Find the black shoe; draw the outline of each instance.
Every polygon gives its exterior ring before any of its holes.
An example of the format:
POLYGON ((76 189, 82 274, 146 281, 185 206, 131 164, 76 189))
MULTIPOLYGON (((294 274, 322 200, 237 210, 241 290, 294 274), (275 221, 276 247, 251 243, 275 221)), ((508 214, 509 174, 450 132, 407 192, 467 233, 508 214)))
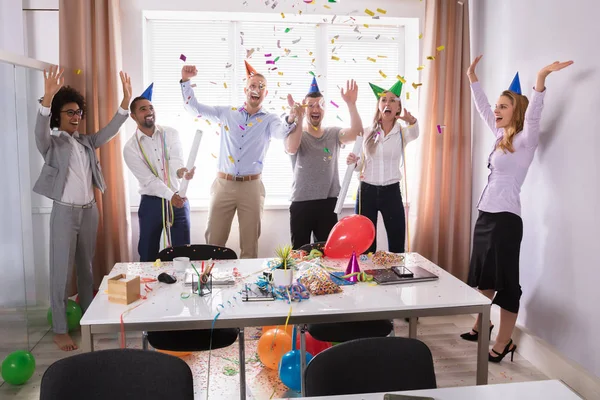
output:
MULTIPOLYGON (((460 335, 461 338, 468 341, 472 341, 474 342, 478 341, 478 331, 475 330, 475 329, 471 330, 476 333, 474 334, 473 334, 470 332, 465 333, 460 335)), ((494 327, 494 325, 491 325, 490 327, 489 334, 491 340, 491 334, 494 327)))
POLYGON ((502 353, 499 353, 492 349, 492 352, 496 354, 498 356, 493 356, 489 353, 489 360, 490 362, 499 363, 509 352, 511 355, 511 362, 513 362, 514 353, 515 353, 517 346, 518 345, 514 345, 511 349, 511 345, 513 344, 512 338, 504 349, 502 353))

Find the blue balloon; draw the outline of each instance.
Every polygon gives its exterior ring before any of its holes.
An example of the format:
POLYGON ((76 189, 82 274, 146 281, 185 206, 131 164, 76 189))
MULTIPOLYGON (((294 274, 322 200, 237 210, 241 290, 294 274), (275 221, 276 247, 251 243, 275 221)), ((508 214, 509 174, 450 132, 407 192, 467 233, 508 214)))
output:
MULTIPOLYGON (((299 392, 301 389, 301 354, 300 350, 292 350, 284 355, 281 360, 279 366, 279 375, 280 379, 286 386, 292 390, 299 392)), ((305 353, 307 365, 314 356, 307 352, 305 353)))

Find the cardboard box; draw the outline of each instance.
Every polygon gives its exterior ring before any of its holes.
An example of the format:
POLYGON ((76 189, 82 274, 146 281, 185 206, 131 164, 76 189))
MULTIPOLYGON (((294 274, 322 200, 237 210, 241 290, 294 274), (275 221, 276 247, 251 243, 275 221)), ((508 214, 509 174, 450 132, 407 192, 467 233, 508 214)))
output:
POLYGON ((140 297, 140 277, 136 276, 128 279, 125 274, 120 274, 108 279, 108 300, 115 303, 127 305, 139 299, 140 297))

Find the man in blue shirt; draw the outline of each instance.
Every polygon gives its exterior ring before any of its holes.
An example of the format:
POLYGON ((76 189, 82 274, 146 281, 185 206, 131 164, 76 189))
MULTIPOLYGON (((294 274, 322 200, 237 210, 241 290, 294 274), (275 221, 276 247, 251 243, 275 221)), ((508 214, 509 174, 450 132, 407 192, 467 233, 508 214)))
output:
POLYGON ((200 115, 221 124, 220 145, 217 176, 211 187, 211 197, 205 238, 208 244, 225 246, 229 235, 233 218, 237 210, 240 233, 241 258, 258 258, 258 241, 261 231, 261 219, 265 195, 265 189, 261 179, 263 163, 271 138, 284 139, 295 127, 295 108, 285 122, 277 116, 268 112, 261 106, 268 92, 266 78, 257 72, 246 62, 247 81, 244 90, 246 101, 241 107, 203 105, 197 101, 190 80, 198 74, 196 66, 187 65, 182 68, 181 88, 186 110, 195 116, 200 115))

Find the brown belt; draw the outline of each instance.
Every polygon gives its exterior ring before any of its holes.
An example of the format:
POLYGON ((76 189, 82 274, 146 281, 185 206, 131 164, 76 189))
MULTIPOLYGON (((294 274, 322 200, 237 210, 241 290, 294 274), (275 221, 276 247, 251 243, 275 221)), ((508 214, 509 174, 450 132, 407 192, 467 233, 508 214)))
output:
POLYGON ((237 182, 246 181, 251 181, 256 180, 261 178, 261 174, 248 175, 244 176, 239 176, 228 174, 222 172, 218 172, 217 175, 220 178, 225 179, 231 181, 239 181, 237 182))

